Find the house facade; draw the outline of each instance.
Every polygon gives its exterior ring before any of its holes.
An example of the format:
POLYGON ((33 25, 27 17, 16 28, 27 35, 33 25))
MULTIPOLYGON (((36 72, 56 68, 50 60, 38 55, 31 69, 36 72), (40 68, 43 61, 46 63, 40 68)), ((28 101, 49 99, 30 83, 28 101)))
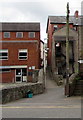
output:
POLYGON ((79 62, 79 72, 82 77, 83 77, 83 17, 82 15, 81 22, 81 23, 79 27, 79 59, 78 64, 79 62))
MULTIPOLYGON (((67 28, 65 25, 64 27, 60 29, 55 32, 54 32, 53 36, 52 47, 52 58, 51 56, 52 66, 51 66, 53 73, 55 73, 57 75, 63 75, 61 76, 66 77, 66 32, 64 32, 68 29, 67 28)), ((78 35, 76 31, 70 28, 69 31, 69 75, 73 75, 71 74, 78 72, 78 35)))
POLYGON ((33 82, 32 79, 33 75, 33 71, 40 68, 40 23, 0 23, 1 28, 0 33, 0 66, 0 82, 5 83, 13 83, 18 82, 16 83, 23 82, 33 82))
MULTIPOLYGON (((46 32, 47 32, 48 43, 47 47, 49 48, 48 53, 47 61, 48 65, 48 66, 52 66, 51 55, 52 57, 52 47, 53 37, 53 33, 62 28, 66 25, 66 16, 49 16, 48 19, 47 24, 47 28, 46 32)), ((77 35, 78 33, 78 28, 80 20, 80 16, 78 15, 78 11, 76 11, 74 16, 70 16, 69 19, 69 28, 74 30, 77 31, 77 35)))

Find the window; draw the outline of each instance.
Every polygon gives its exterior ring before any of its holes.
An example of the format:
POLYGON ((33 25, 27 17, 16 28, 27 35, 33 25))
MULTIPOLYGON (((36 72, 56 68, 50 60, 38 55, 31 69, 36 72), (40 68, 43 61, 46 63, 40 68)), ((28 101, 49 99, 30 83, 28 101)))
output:
POLYGON ((27 58, 27 49, 23 49, 19 50, 19 60, 26 60, 27 58))
POLYGON ((58 29, 58 26, 56 25, 54 25, 54 31, 58 29))
POLYGON ((17 70, 16 68, 16 82, 26 82, 27 80, 27 69, 25 68, 21 68, 23 69, 18 68, 17 70))
POLYGON ((4 32, 4 38, 10 38, 10 32, 4 32))
POLYGON ((55 50, 56 48, 56 52, 54 53, 56 53, 56 57, 60 57, 61 55, 61 44, 59 43, 54 44, 56 45, 55 50))
POLYGON ((29 38, 35 38, 35 32, 29 32, 29 38))
POLYGON ((8 50, 0 50, 0 60, 8 60, 8 50))
POLYGON ((0 73, 6 72, 10 72, 12 70, 10 69, 0 69, 0 73))
POLYGON ((23 32, 17 32, 16 34, 16 38, 23 38, 23 32))

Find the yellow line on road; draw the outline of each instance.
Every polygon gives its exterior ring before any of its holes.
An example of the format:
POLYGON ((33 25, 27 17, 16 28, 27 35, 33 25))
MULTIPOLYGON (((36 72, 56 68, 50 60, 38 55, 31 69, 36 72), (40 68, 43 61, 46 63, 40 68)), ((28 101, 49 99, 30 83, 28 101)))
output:
MULTIPOLYGON (((38 109, 43 108, 48 108, 46 109, 50 108, 48 109, 61 108, 81 108, 81 106, 77 105, 73 106, 3 106, 2 109, 7 109, 5 108, 10 109, 21 109, 25 108, 28 109, 26 108, 33 109, 31 108, 36 109, 40 108, 38 109)), ((0 108, 1 108, 1 107, 0 106, 0 108)))

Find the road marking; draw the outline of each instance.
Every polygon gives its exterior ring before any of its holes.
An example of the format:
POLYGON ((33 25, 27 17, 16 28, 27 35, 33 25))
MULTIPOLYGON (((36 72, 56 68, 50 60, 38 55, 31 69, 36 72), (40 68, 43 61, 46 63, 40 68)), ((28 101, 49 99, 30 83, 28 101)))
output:
MULTIPOLYGON (((61 108, 81 108, 81 106, 77 105, 72 106, 72 105, 68 106, 3 106, 2 109, 7 109, 5 108, 10 109, 15 109, 13 108, 18 109, 26 108, 27 110, 27 108, 31 109, 34 108, 32 109, 44 108, 48 108, 46 109, 50 108, 48 109, 61 108)), ((0 106, 0 108, 1 108, 1 107, 0 106)))

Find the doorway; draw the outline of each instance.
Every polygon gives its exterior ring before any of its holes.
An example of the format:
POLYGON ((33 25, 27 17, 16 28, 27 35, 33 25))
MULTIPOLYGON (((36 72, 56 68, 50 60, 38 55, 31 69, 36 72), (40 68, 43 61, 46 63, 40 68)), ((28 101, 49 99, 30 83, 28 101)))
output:
POLYGON ((27 69, 25 68, 19 69, 21 68, 17 68, 15 71, 15 74, 16 82, 20 83, 23 82, 27 82, 27 69))

